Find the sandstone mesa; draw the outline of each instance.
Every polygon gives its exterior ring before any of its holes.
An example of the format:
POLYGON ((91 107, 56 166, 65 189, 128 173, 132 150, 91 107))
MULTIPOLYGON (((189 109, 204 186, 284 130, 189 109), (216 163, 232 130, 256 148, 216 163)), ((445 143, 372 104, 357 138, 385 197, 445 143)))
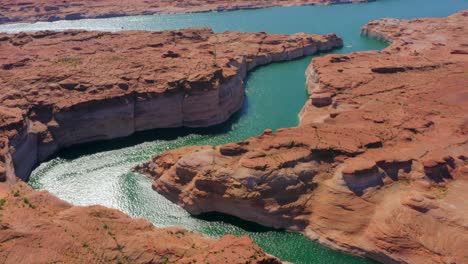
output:
POLYGON ((179 229, 156 229, 146 220, 133 220, 120 212, 102 207, 77 207, 61 201, 48 193, 35 191, 22 182, 17 182, 16 176, 26 181, 33 167, 62 148, 81 143, 126 136, 138 131, 164 127, 207 126, 223 122, 239 109, 244 97, 244 79, 248 71, 260 65, 293 59, 342 46, 342 40, 333 34, 323 36, 306 34, 284 35, 269 35, 265 33, 250 33, 228 32, 217 34, 205 28, 155 32, 134 31, 115 33, 78 31, 23 33, 11 35, 0 33, 0 181, 1 224, 0 235, 0 261, 7 263, 29 263, 32 259, 42 262, 54 261, 65 262, 101 262, 118 261, 135 263, 164 262, 192 263, 203 260, 212 263, 280 263, 278 259, 267 255, 247 237, 226 236, 216 241, 179 229), (161 241, 169 242, 161 246, 161 241))
POLYGON ((311 5, 320 4, 324 5, 333 4, 365 2, 369 2, 374 0, 292 0, 288 1, 280 0, 238 0, 234 1, 224 0, 218 0, 214 1, 206 0, 186 0, 182 1, 166 0, 140 0, 124 1, 102 0, 36 0, 32 1, 24 0, 3 0, 0 9, 0 24, 5 23, 68 20, 72 20, 88 18, 104 18, 131 15, 147 15, 159 13, 179 13, 196 12, 219 11, 226 11, 244 9, 250 9, 265 8, 277 6, 311 5))
POLYGON ((406 20, 384 19, 373 21, 364 26, 362 34, 390 42, 390 46, 382 51, 359 52, 343 55, 328 55, 313 60, 306 73, 308 90, 311 96, 300 114, 301 122, 298 127, 281 129, 274 133, 268 129, 261 135, 241 142, 218 146, 187 147, 169 151, 140 166, 135 169, 154 178, 154 189, 193 214, 217 211, 269 226, 297 231, 334 248, 375 259, 385 263, 467 263, 468 227, 468 92, 467 87, 468 51, 468 10, 448 17, 406 20))

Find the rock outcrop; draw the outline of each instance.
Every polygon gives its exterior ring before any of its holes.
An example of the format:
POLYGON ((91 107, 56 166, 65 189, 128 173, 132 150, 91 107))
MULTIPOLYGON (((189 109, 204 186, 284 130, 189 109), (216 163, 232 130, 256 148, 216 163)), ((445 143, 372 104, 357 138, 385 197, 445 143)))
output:
POLYGON ((228 235, 218 239, 208 238, 178 227, 164 228, 157 228, 145 219, 133 219, 118 210, 97 206, 80 207, 69 204, 44 191, 36 191, 22 181, 17 181, 7 138, 0 138, 0 262, 5 264, 32 263, 168 263, 220 263, 281 264, 280 260, 267 254, 247 236, 239 237, 228 235))
POLYGON ((234 263, 281 264, 279 260, 267 254, 248 237, 236 237, 231 234, 218 239, 212 239, 176 227, 172 228, 156 228, 148 221, 141 219, 132 219, 120 211, 99 206, 83 207, 73 206, 45 192, 34 191, 24 183, 20 182, 10 186, 5 183, 0 183, 0 212, 1 216, 0 233, 0 262, 16 264, 21 263, 185 263, 234 263))
POLYGON ((291 0, 287 1, 281 0, 239 0, 235 1, 221 0, 212 1, 210 0, 185 0, 181 1, 165 0, 135 0, 129 1, 95 0, 94 1, 84 0, 39 0, 31 1, 3 0, 0 4, 0 23, 30 22, 43 21, 72 20, 88 18, 104 18, 131 15, 147 15, 159 13, 177 13, 238 10, 243 9, 250 9, 265 8, 277 6, 312 5, 321 5, 364 2, 369 2, 374 0, 291 0))
POLYGON ((47 263, 51 262, 72 263, 222 263, 282 263, 277 259, 266 254, 247 237, 238 238, 231 235, 215 240, 177 228, 157 229, 145 220, 132 219, 118 211, 98 206, 88 207, 73 206, 58 199, 46 192, 36 192, 16 178, 27 179, 33 166, 64 147, 81 143, 126 136, 136 131, 158 128, 187 126, 194 127, 222 123, 241 107, 244 97, 244 78, 249 70, 268 63, 289 60, 342 46, 342 40, 334 34, 324 36, 304 34, 296 34, 291 36, 230 32, 215 35, 210 29, 188 29, 176 31, 152 32, 137 31, 114 33, 77 31, 24 33, 13 35, 0 34, 0 263, 47 263))
POLYGON ((370 22, 362 30, 362 34, 391 42, 390 46, 382 51, 359 52, 343 55, 329 55, 314 59, 306 73, 308 89, 311 97, 300 114, 301 124, 294 128, 280 129, 274 133, 268 129, 261 135, 241 142, 220 146, 187 147, 169 151, 155 157, 151 162, 138 166, 136 170, 154 178, 154 189, 193 214, 216 211, 233 215, 268 226, 298 231, 334 248, 375 259, 385 263, 465 263, 467 259, 468 229, 468 96, 467 92, 468 46, 466 40, 468 33, 468 10, 447 17, 407 20, 384 19, 370 22))
POLYGON ((222 123, 241 107, 244 97, 244 79, 248 71, 258 66, 270 63, 289 60, 342 46, 342 40, 334 34, 324 35, 295 34, 291 36, 232 32, 215 34, 208 28, 174 31, 152 32, 134 31, 115 33, 78 31, 23 33, 14 35, 0 34, 0 136, 8 139, 17 176, 26 180, 33 166, 61 148, 81 143, 127 136, 137 131, 159 128, 180 127, 202 127, 222 123))

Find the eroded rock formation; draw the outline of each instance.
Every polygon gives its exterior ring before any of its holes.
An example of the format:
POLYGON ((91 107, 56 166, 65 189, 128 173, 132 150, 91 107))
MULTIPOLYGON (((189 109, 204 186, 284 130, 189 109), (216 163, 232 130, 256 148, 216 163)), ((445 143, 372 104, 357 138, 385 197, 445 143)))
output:
POLYGON ((264 251, 247 237, 236 237, 232 235, 228 235, 216 240, 204 237, 180 228, 156 228, 148 221, 141 219, 132 219, 120 211, 99 206, 83 207, 73 206, 45 192, 34 191, 24 183, 20 182, 9 187, 6 183, 0 183, 0 212, 1 216, 0 233, 0 263, 151 263, 258 263, 281 264, 279 260, 264 253, 264 251))
POLYGON ((33 166, 63 147, 88 142, 126 136, 138 131, 160 128, 177 127, 196 127, 214 125, 226 120, 241 107, 244 97, 244 79, 248 71, 258 66, 274 62, 289 60, 342 46, 342 40, 334 34, 324 36, 304 34, 286 35, 276 35, 230 32, 215 34, 208 28, 174 31, 152 32, 134 31, 115 33, 77 31, 25 33, 13 35, 0 34, 0 136, 9 139, 12 159, 15 165, 17 176, 26 180, 33 166))
POLYGON ((42 21, 73 20, 87 18, 101 18, 131 15, 146 15, 160 13, 176 13, 216 11, 228 11, 232 10, 264 8, 279 6, 310 5, 320 4, 324 5, 333 4, 364 2, 369 2, 374 0, 291 0, 287 1, 281 0, 239 0, 235 1, 223 0, 185 0, 181 1, 167 0, 141 0, 123 1, 101 0, 37 0, 31 1, 3 0, 0 4, 0 23, 29 22, 42 21))
POLYGON ((392 42, 384 51, 361 52, 342 55, 329 55, 314 59, 306 73, 308 90, 311 96, 301 113, 301 125, 295 128, 281 129, 274 133, 269 129, 261 135, 241 142, 218 146, 185 147, 161 154, 148 163, 135 169, 154 178, 154 189, 193 214, 215 211, 229 214, 265 225, 299 231, 334 248, 369 257, 387 263, 465 263, 468 257, 466 250, 468 243, 468 115, 467 71, 468 67, 468 10, 445 18, 435 18, 408 20, 383 19, 371 22, 363 28, 362 34, 392 42))
POLYGON ((36 191, 22 181, 17 181, 7 140, 0 137, 0 262, 8 264, 29 263, 168 263, 222 263, 281 264, 280 260, 267 254, 247 236, 239 237, 227 235, 219 239, 211 239, 178 227, 166 228, 157 228, 145 219, 133 219, 118 210, 97 206, 80 207, 69 204, 44 191, 36 191))
POLYGON ((63 147, 86 142, 125 136, 137 131, 163 127, 206 126, 223 122, 241 106, 244 97, 243 80, 249 70, 268 63, 293 59, 342 46, 342 40, 334 34, 324 36, 303 34, 289 36, 230 32, 215 35, 210 29, 188 29, 179 31, 106 33, 81 31, 24 33, 13 35, 0 34, 0 263, 58 262, 69 263, 260 263, 281 263, 278 259, 266 254, 247 237, 226 236, 218 240, 210 239, 178 228, 158 229, 145 220, 132 219, 118 211, 98 206, 88 207, 73 206, 58 199, 46 192, 36 192, 16 178, 27 179, 33 166, 63 147))

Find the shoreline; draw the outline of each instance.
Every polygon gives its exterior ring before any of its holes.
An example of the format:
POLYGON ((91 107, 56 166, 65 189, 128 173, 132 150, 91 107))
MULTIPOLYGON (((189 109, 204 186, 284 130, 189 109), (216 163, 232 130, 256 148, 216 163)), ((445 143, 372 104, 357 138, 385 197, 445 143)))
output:
MULTIPOLYGON (((120 83, 111 90, 113 94, 102 97, 97 89, 97 96, 86 92, 95 84, 65 79, 59 83, 58 87, 74 87, 63 89, 65 96, 83 96, 81 89, 85 90, 85 97, 70 101, 59 99, 46 107, 32 104, 23 106, 10 103, 17 113, 7 119, 7 133, 13 151, 12 158, 18 176, 23 179, 28 179, 32 167, 57 152, 60 148, 90 142, 125 137, 135 132, 159 128, 192 127, 206 127, 224 122, 241 107, 244 97, 244 80, 248 72, 259 66, 271 63, 291 60, 340 47, 343 41, 335 35, 322 36, 302 34, 288 35, 272 35, 271 44, 264 44, 267 53, 235 55, 231 58, 216 58, 227 65, 220 71, 215 61, 213 70, 200 69, 200 73, 193 74, 194 81, 188 81, 178 76, 173 82, 172 92, 167 92, 163 79, 163 90, 149 91, 128 90, 132 82, 120 83), (286 38, 285 45, 291 45, 285 50, 281 51, 282 41, 275 37, 286 38), (208 89, 190 88, 184 91, 186 85, 195 87, 207 85, 208 89), (118 87, 125 86, 123 90, 118 87), (8 131, 12 125, 13 130, 8 131), (95 128, 89 129, 94 124, 95 128)), ((62 33, 45 33, 54 36, 62 36, 85 34, 87 38, 115 38, 121 36, 131 37, 154 34, 135 31, 120 33, 70 31, 62 33)), ((250 38, 265 38, 268 42, 269 35, 262 33, 255 34, 230 32, 216 34, 206 29, 195 29, 198 34, 205 34, 212 39, 218 36, 237 39, 250 38), (236 35, 241 34, 241 38, 236 35)), ((163 31, 163 35, 175 32, 188 33, 187 37, 181 36, 181 41, 192 38, 190 31, 194 29, 177 31, 163 31)), ((180 56, 174 51, 168 50, 168 56, 180 56)), ((150 86, 159 80, 144 80, 150 86)), ((42 41, 44 33, 38 32, 30 35, 39 35, 42 41)), ((23 36, 18 34, 4 36, 23 36)), ((4 98, 9 97, 8 92, 4 98)), ((86 56, 80 59, 85 60, 86 56)))
MULTIPOLYGON (((0 206, 9 228, 0 234, 19 233, 29 229, 39 244, 25 242, 37 251, 50 234, 60 229, 53 221, 63 221, 62 214, 94 224, 101 222, 101 214, 119 214, 104 221, 128 222, 137 234, 141 227, 137 223, 143 224, 145 230, 149 229, 147 220, 131 219, 118 211, 101 207, 84 207, 74 206, 60 200, 48 193, 33 190, 16 177, 27 180, 33 166, 65 147, 99 140, 123 137, 136 131, 162 127, 202 127, 223 122, 239 109, 244 97, 244 79, 248 71, 265 64, 295 59, 342 46, 342 39, 333 34, 325 35, 298 34, 290 35, 271 35, 264 33, 251 33, 229 32, 215 34, 208 28, 156 32, 135 31, 114 33, 77 31, 0 34, 0 46, 6 59, 1 66, 0 71, 6 82, 5 91, 0 98, 2 105, 0 109, 0 178, 0 206), (39 219, 44 227, 37 232, 33 229, 34 223, 39 219), (149 55, 159 59, 157 63, 144 64, 149 55), (141 69, 143 65, 151 75, 140 69, 136 77, 131 74, 132 68, 141 69), (35 213, 51 211, 58 214, 38 217, 35 213), (26 227, 15 218, 20 214, 27 220, 26 227), (83 72, 90 68, 94 71, 91 75, 83 72), (34 59, 30 57, 31 51, 36 52, 34 59), (199 61, 195 60, 192 54, 197 54, 199 61), (178 101, 180 107, 163 107, 176 105, 178 101), (99 70, 105 71, 106 75, 99 74, 99 70), (101 49, 103 42, 108 49, 101 49), (129 74, 121 74, 122 68, 129 74), (26 205, 21 207, 21 198, 26 205), (46 80, 47 87, 40 80, 46 80), (114 73, 119 79, 113 79, 114 73), (95 73, 98 80, 93 79, 95 73)), ((278 259, 267 254, 247 237, 236 239, 226 236, 218 240, 208 239, 185 231, 153 228, 147 232, 168 232, 168 239, 174 239, 182 248, 188 246, 177 240, 186 235, 191 239, 200 240, 200 246, 235 248, 239 255, 219 254, 218 250, 202 249, 208 255, 194 254, 184 259, 210 258, 215 264, 221 257, 241 262, 243 257, 254 263, 280 263, 278 259)), ((118 254, 139 262, 146 262, 141 258, 148 258, 135 243, 117 242, 118 253, 101 248, 95 249, 107 251, 102 259, 112 259, 118 254), (121 243, 136 256, 121 251, 121 243)), ((91 247, 87 239, 107 240, 98 232, 79 232, 83 235, 65 243, 77 253, 81 252, 77 259, 97 259, 82 251, 91 247)), ((27 262, 28 255, 14 255, 19 239, 8 239, 7 256, 0 256, 7 263, 27 262)), ((116 231, 110 237, 117 241, 116 235, 125 241, 132 239, 132 234, 116 231)), ((66 255, 54 256, 46 254, 37 259, 66 259, 66 255)), ((177 254, 162 257, 158 250, 153 258, 171 259, 180 258, 177 254)), ((140 242, 146 245, 158 242, 154 237, 140 242)), ((62 244, 52 244, 51 249, 61 250, 62 244)), ((197 243, 191 245, 192 251, 199 247, 197 243)), ((169 250, 179 250, 178 244, 169 250)))
MULTIPOLYGON (((372 172, 375 168, 373 166, 365 167, 369 164, 363 164, 359 163, 353 171, 347 171, 341 170, 347 168, 340 167, 337 174, 338 179, 340 177, 352 179, 350 182, 346 182, 346 186, 351 189, 351 188, 355 188, 359 191, 366 190, 369 188, 369 182, 360 182, 359 178, 362 176, 367 179, 370 177, 373 182, 373 175, 370 176, 366 174, 367 172, 362 175, 357 175, 361 173, 361 169, 365 171, 371 170, 372 172), (343 175, 350 175, 348 177, 343 175), (351 182, 355 180, 357 182, 351 182)), ((335 97, 340 96, 340 92, 336 93, 331 89, 326 89, 322 90, 319 86, 319 88, 313 87, 309 90, 313 92, 311 92, 311 99, 307 102, 305 106, 308 106, 315 110, 319 110, 319 108, 329 107, 337 105, 337 102, 335 97)), ((318 123, 322 123, 325 121, 329 121, 337 117, 339 119, 342 114, 346 115, 347 110, 339 108, 340 111, 327 112, 325 116, 320 116, 318 120, 316 116, 308 116, 307 113, 311 111, 304 108, 303 111, 306 115, 301 116, 302 126, 309 124, 318 123), (346 110, 342 112, 341 110, 346 110)), ((405 65, 397 67, 391 66, 382 66, 384 67, 376 66, 374 73, 385 74, 392 74, 400 72, 404 72, 413 71, 414 69, 422 71, 422 72, 428 69, 430 69, 431 65, 415 66, 410 66, 405 65)), ((367 151, 366 148, 371 149, 380 148, 378 140, 371 141, 367 142, 368 144, 363 147, 359 146, 360 149, 356 153, 350 152, 353 155, 361 155, 361 150, 367 151)), ((331 60, 338 60, 332 63, 347 63, 348 56, 351 56, 353 60, 356 54, 343 54, 335 57, 332 55, 328 55, 327 58, 331 58, 331 60)), ((225 153, 231 153, 226 156, 232 156, 230 154, 239 155, 236 151, 244 152, 244 147, 237 148, 233 142, 234 145, 229 146, 224 149, 225 153)), ((422 127, 418 127, 417 124, 413 126, 415 127, 410 127, 406 130, 412 131, 414 130, 416 134, 424 132, 426 128, 422 127), (423 131, 423 132, 419 132, 419 130, 423 131)), ((372 116, 373 122, 377 124, 386 123, 386 118, 372 116)), ((343 244, 345 247, 340 250, 357 250, 357 255, 360 249, 356 248, 353 248, 352 241, 350 244, 346 243, 343 244)), ((449 161, 444 160, 446 159, 438 160, 433 161, 436 163, 435 167, 440 166, 437 164, 445 164, 440 167, 448 166, 449 161)), ((379 171, 384 170, 385 162, 379 161, 376 166, 379 171)), ((377 254, 372 257, 375 258, 382 258, 388 261, 394 261, 392 260, 387 260, 385 255, 380 255, 372 251, 371 254, 377 254)), ((313 76, 317 71, 312 67, 308 71, 310 76, 314 77, 313 76)), ((464 50, 454 50, 452 55, 463 54, 464 50)), ((270 139, 271 132, 266 131, 263 136, 270 139)), ((452 182, 448 180, 443 179, 443 182, 446 182, 446 185, 451 187, 452 182)), ((418 208, 422 205, 415 205, 410 201, 406 203, 408 203, 412 206, 418 208)), ((296 162, 300 163, 304 161, 300 159, 292 160, 293 164, 296 162)), ((309 237, 315 236, 313 230, 309 230, 309 237)), ((290 145, 281 145, 280 143, 279 148, 288 148, 290 145)), ((395 48, 396 45, 392 45, 388 49, 390 50, 395 48)), ((430 165, 424 165, 424 171, 426 168, 431 168, 430 165)), ((404 160, 402 161, 398 160, 397 163, 400 162, 406 163, 408 160, 404 160)), ((256 164, 247 164, 247 163, 243 165, 252 166, 252 165, 256 166, 256 164)), ((446 67, 446 65, 442 64, 442 66, 437 65, 437 67, 446 67)), ((351 156, 346 157, 346 159, 350 159, 355 157, 351 156)), ((293 142, 292 147, 293 148, 297 147, 293 142)), ((454 157, 459 162, 460 157, 454 157)), ((460 170, 459 167, 460 165, 457 164, 457 170, 460 170)), ((431 127, 433 125, 428 123, 428 127, 431 127)), ((394 89, 401 89, 401 87, 397 87, 394 89)), ((29 127, 34 126, 34 124, 32 125, 28 124, 29 127)), ((338 105, 341 106, 339 103, 342 103, 338 100, 338 105)), ((419 164, 419 160, 418 162, 411 161, 415 163, 419 164)), ((374 188, 376 186, 371 186, 370 189, 374 188)), ((385 89, 383 92, 384 93, 388 92, 385 89)), ((441 188, 447 188, 442 186, 438 186, 441 188)), ((421 199, 417 196, 417 200, 421 199)), ((434 209, 431 207, 429 211, 434 209)), ((389 34, 384 37, 389 37, 389 34)), ((249 69, 249 66, 244 67, 249 69)), ((371 156, 366 157, 371 159, 371 156)), ((402 166, 407 166, 404 163, 402 166)), ((357 130, 353 132, 360 132, 357 130)), ((421 43, 415 43, 418 45, 421 43)), ((336 70, 342 70, 341 68, 336 70)), ((424 123, 423 126, 427 126, 424 123)), ((279 133, 283 133, 281 130, 279 133)), ((370 150, 371 153, 374 150, 370 150)), ((459 171, 455 172, 459 174, 459 171)), ((313 77, 309 79, 314 79, 313 77)), ((364 96, 369 96, 368 94, 364 96)), ((291 164, 290 162, 286 164, 291 164)), ((420 47, 417 49, 421 49, 420 47)), ((253 68, 256 66, 252 66, 253 68)), ((225 156, 226 154, 222 154, 225 156)), ((307 159, 310 157, 306 157, 307 159)), ((315 86, 315 84, 312 85, 315 86)), ((135 106, 132 107, 135 108, 135 106)), ((340 149, 340 147, 337 148, 340 149)))
POLYGON ((468 234, 463 231, 463 214, 452 208, 464 207, 455 197, 464 194, 466 167, 463 116, 460 112, 464 103, 460 72, 465 64, 462 41, 455 32, 467 29, 461 25, 467 15, 466 10, 445 18, 429 18, 409 20, 385 19, 368 22, 361 34, 382 38, 393 43, 382 51, 369 51, 324 56, 313 60, 306 73, 310 98, 301 112, 301 124, 295 128, 280 129, 275 134, 268 130, 261 135, 239 142, 217 146, 183 147, 155 156, 152 161, 135 167, 135 171, 154 178, 153 189, 194 215, 209 212, 220 212, 271 227, 298 231, 315 240, 339 250, 365 256, 386 263, 417 263, 429 259, 435 263, 444 263, 445 259, 463 259, 463 245, 468 239, 468 234), (453 241, 433 242, 430 237, 419 238, 418 233, 429 234, 433 227, 456 236, 453 241), (438 114, 429 112, 432 93, 438 96, 438 114), (440 220, 439 214, 447 214, 450 224, 440 220), (441 86, 450 88, 449 96, 440 91, 441 86), (451 112, 451 118, 446 120, 440 117, 445 112, 451 112), (414 246, 410 249, 403 247, 399 239, 414 246), (400 217, 404 223, 393 223, 390 219, 400 217), (444 135, 444 141, 437 140, 439 133, 444 135), (448 192, 449 196, 442 196, 437 191, 448 192), (450 93, 459 94, 457 101, 450 93), (436 23, 440 30, 432 31, 436 23), (453 78, 446 78, 444 74, 452 74, 453 78), (430 84, 424 82, 424 78, 432 80, 430 84), (432 56, 433 60, 425 60, 426 56, 432 56), (413 101, 420 96, 425 99, 413 101), (428 244, 435 245, 426 250, 428 244))
MULTIPOLYGON (((292 3, 286 3, 279 1, 272 3, 257 3, 253 0, 244 0, 245 4, 238 5, 228 1, 212 4, 214 3, 207 4, 205 0, 190 0, 186 7, 173 6, 171 1, 162 2, 162 6, 153 7, 150 2, 146 2, 142 1, 135 3, 136 7, 129 7, 124 5, 113 7, 110 3, 109 5, 97 3, 95 7, 76 7, 64 5, 63 3, 55 3, 54 0, 43 0, 34 8, 45 9, 45 11, 39 11, 35 12, 27 6, 22 6, 17 13, 23 13, 31 10, 31 14, 27 14, 22 17, 14 12, 15 5, 10 3, 4 3, 5 7, 13 17, 0 16, 0 25, 5 24, 33 23, 38 22, 51 22, 65 20, 94 19, 140 15, 181 14, 215 12, 226 12, 242 10, 251 10, 267 8, 296 6, 319 5, 347 4, 373 2, 377 0, 297 0, 292 3), (121 11, 127 8, 132 10, 125 11, 121 11), (54 4, 58 5, 55 8, 54 4), (152 9, 156 10, 148 11, 152 9)), ((80 2, 76 5, 80 6, 80 2)))

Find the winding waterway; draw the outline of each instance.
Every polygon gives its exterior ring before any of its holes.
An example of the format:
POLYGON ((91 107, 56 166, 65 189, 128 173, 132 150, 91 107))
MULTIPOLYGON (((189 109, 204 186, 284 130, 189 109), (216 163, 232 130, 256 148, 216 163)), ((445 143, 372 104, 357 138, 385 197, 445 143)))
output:
MULTIPOLYGON (((304 72, 312 57, 308 57, 300 60, 261 67, 249 74, 246 89, 247 98, 240 112, 223 125, 205 129, 171 129, 143 132, 127 138, 78 146, 64 150, 51 160, 43 163, 33 172, 29 183, 36 189, 47 190, 65 200, 77 205, 89 205, 98 204, 119 209, 132 216, 146 218, 159 227, 178 225, 216 237, 227 233, 248 234, 269 253, 295 263, 373 263, 371 261, 330 250, 298 234, 268 229, 227 216, 211 215, 200 218, 193 217, 151 189, 151 180, 129 171, 136 164, 149 160, 152 156, 166 150, 189 145, 222 144, 242 140, 260 133, 267 128, 291 127, 298 124, 298 113, 307 99, 304 72)), ((360 36, 360 27, 371 20, 384 17, 409 18, 431 16, 435 17, 446 16, 468 7, 468 0, 380 0, 371 3, 342 5, 291 7, 217 13, 205 13, 170 15, 136 16, 105 19, 49 22, 30 24, 0 25, 0 32, 77 29, 115 31, 132 29, 157 30, 206 26, 211 27, 217 32, 232 30, 251 32, 264 31, 271 33, 288 33, 303 32, 323 34, 333 31, 345 39, 345 48, 335 52, 344 53, 363 50, 383 49, 386 44, 360 36)))

